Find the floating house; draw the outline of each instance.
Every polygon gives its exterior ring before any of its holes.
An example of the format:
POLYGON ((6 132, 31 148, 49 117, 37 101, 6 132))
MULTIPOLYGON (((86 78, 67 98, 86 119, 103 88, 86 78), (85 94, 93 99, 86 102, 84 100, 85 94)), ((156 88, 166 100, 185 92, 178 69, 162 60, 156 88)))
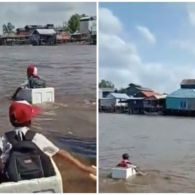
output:
POLYGON ((79 29, 71 35, 71 40, 74 42, 87 42, 91 44, 96 44, 96 17, 94 16, 84 16, 86 17, 81 17, 80 20, 79 29))
POLYGON ((117 93, 111 93, 107 95, 106 98, 103 98, 99 99, 99 102, 100 110, 105 110, 103 111, 108 110, 114 112, 118 111, 121 112, 123 112, 128 109, 127 108, 128 104, 125 102, 128 98, 129 100, 129 96, 125 95, 127 94, 117 93))
POLYGON ((131 96, 130 98, 129 96, 129 99, 124 101, 126 104, 127 102, 128 112, 130 114, 143 114, 144 112, 144 97, 135 97, 131 96))
POLYGON ((128 104, 128 113, 131 114, 145 114, 157 112, 155 113, 161 113, 164 111, 165 107, 165 101, 166 95, 164 94, 160 94, 156 92, 152 91, 140 91, 134 96, 129 96, 131 97, 127 100, 126 101, 128 104))
MULTIPOLYGON (((111 93, 114 92, 115 89, 113 88, 99 88, 99 98, 98 96, 99 102, 99 111, 102 111, 106 109, 106 110, 110 109, 111 106, 107 107, 105 107, 101 105, 102 103, 102 101, 106 101, 106 100, 105 100, 107 96, 111 93), (102 100, 103 98, 104 100, 102 100)), ((107 100, 107 102, 108 101, 110 100, 107 100)))
POLYGON ((164 94, 160 94, 154 91, 142 91, 138 93, 134 96, 137 97, 143 97, 143 108, 144 112, 163 112, 165 108, 165 103, 166 95, 164 94))
POLYGON ((85 16, 85 17, 80 18, 79 34, 80 32, 83 35, 87 35, 85 36, 90 38, 88 39, 90 39, 92 44, 96 44, 96 17, 85 16))
POLYGON ((45 25, 26 25, 24 28, 26 32, 31 33, 35 30, 38 29, 54 29, 54 24, 47 24, 45 25))
POLYGON ((0 37, 0 45, 18 45, 27 44, 31 44, 31 35, 34 30, 39 29, 49 29, 54 28, 54 25, 52 24, 49 24, 45 25, 26 25, 25 27, 21 28, 17 28, 15 33, 4 34, 4 35, 0 37))
POLYGON ((96 32, 96 17, 84 16, 86 17, 81 17, 80 20, 79 32, 83 34, 97 33, 96 32))
POLYGON ((61 44, 66 43, 71 41, 71 37, 69 33, 65 32, 58 32, 56 38, 57 43, 61 44))
POLYGON ((101 99, 107 97, 109 94, 114 92, 116 90, 113 88, 99 88, 99 99, 101 99))
POLYGON ((29 44, 29 36, 27 35, 16 35, 12 34, 14 35, 4 35, 0 37, 0 45, 16 45, 29 44))
POLYGON ((130 83, 128 87, 125 89, 125 93, 129 96, 134 96, 139 93, 142 92, 152 92, 154 91, 148 88, 142 87, 141 85, 133 84, 135 83, 130 83))
POLYGON ((195 79, 185 79, 181 82, 180 89, 177 90, 166 96, 166 113, 169 114, 195 114, 195 79))
POLYGON ((56 44, 56 31, 53 29, 35 29, 32 33, 30 37, 30 41, 32 45, 52 45, 56 44))

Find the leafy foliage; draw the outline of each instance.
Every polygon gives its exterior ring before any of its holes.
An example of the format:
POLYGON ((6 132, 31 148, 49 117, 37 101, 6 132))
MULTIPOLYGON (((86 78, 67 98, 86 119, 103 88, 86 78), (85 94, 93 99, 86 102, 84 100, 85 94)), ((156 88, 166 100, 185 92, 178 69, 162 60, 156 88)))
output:
POLYGON ((100 84, 99 82, 99 87, 102 88, 114 88, 114 85, 111 81, 101 80, 100 84))
POLYGON ((4 24, 3 27, 3 34, 10 34, 15 32, 13 31, 15 28, 15 26, 9 22, 6 24, 8 25, 4 24))
POLYGON ((64 25, 64 30, 67 32, 74 33, 79 30, 80 20, 80 18, 88 16, 85 14, 80 14, 82 15, 77 14, 73 14, 75 15, 72 15, 68 21, 69 22, 64 25))
POLYGON ((72 15, 68 22, 68 28, 70 32, 70 33, 74 33, 75 32, 79 29, 80 21, 80 15, 79 14, 76 14, 72 15))

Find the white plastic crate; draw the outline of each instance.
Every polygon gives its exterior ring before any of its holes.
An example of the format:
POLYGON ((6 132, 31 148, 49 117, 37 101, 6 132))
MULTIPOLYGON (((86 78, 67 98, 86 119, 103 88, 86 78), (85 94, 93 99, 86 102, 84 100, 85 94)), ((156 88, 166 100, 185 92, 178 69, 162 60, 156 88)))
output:
POLYGON ((136 175, 136 171, 134 167, 136 166, 133 166, 128 168, 118 167, 112 168, 112 178, 119 179, 126 179, 134 175, 136 175))
POLYGON ((55 100, 55 92, 54 88, 48 87, 50 88, 44 88, 28 89, 29 88, 22 89, 20 90, 16 97, 16 99, 25 100, 32 104, 40 104, 46 102, 54 102, 55 100))

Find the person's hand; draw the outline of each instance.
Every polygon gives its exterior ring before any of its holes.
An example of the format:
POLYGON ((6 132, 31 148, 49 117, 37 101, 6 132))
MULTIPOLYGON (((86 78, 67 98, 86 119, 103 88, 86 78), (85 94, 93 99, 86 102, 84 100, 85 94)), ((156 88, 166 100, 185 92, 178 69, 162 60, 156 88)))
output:
POLYGON ((91 168, 91 174, 90 172, 89 176, 92 180, 96 181, 96 166, 93 165, 89 168, 91 168))
POLYGON ((93 165, 90 167, 91 171, 90 172, 95 175, 96 175, 96 166, 93 165))
POLYGON ((86 173, 91 177, 89 178, 95 178, 96 176, 96 166, 92 165, 93 166, 89 166, 84 164, 76 158, 73 156, 68 152, 64 150, 60 149, 57 153, 56 155, 58 155, 64 160, 69 162, 78 168, 82 171, 86 173))
POLYGON ((96 181, 96 175, 90 174, 89 173, 90 178, 95 181, 96 181))

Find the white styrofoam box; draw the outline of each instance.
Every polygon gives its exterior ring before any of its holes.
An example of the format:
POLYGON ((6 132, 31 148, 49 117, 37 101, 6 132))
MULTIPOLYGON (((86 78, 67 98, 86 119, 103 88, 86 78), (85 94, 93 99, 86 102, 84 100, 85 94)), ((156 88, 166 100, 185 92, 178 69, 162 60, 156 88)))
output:
POLYGON ((32 104, 47 102, 53 102, 55 101, 54 96, 54 88, 39 88, 35 89, 32 89, 32 104))
POLYGON ((112 178, 121 179, 126 179, 136 174, 135 166, 133 166, 128 168, 118 167, 112 168, 112 178))
POLYGON ((54 88, 48 87, 50 88, 43 88, 29 89, 27 88, 21 89, 18 93, 16 98, 18 99, 22 99, 28 101, 30 103, 34 104, 38 104, 46 102, 54 102, 55 100, 55 92, 54 88))
POLYGON ((41 178, 28 180, 25 180, 17 182, 5 182, 0 184, 0 193, 63 193, 63 187, 61 175, 57 167, 52 159, 51 159, 54 166, 54 167, 56 174, 55 176, 41 178))

